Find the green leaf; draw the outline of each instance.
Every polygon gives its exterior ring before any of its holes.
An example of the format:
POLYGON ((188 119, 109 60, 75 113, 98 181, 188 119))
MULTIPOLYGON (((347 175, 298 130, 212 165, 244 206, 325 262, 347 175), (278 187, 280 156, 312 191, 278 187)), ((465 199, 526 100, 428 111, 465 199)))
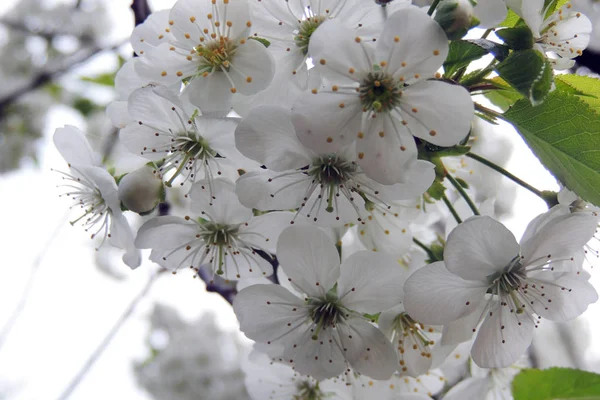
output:
POLYGON ((498 89, 488 91, 484 93, 484 96, 504 112, 510 108, 515 102, 523 98, 523 96, 513 88, 505 82, 502 78, 498 77, 494 77, 494 78, 486 81, 495 85, 498 89))
POLYGON ((504 114, 505 118, 514 125, 529 146, 544 165, 559 180, 569 189, 573 191, 585 200, 600 206, 600 115, 578 96, 556 90, 549 95, 543 104, 534 107, 525 99, 519 101, 504 114))
POLYGON ((532 33, 528 26, 518 26, 517 27, 498 30, 495 32, 497 36, 501 38, 507 46, 508 45, 511 49, 518 50, 523 50, 532 49, 535 41, 532 33))
POLYGON ((509 54, 509 49, 507 46, 485 39, 472 39, 467 41, 482 48, 488 52, 494 55, 498 61, 503 61, 509 54))
POLYGON ((92 112, 97 111, 102 109, 102 107, 98 105, 91 100, 87 98, 81 97, 77 97, 73 102, 72 107, 79 111, 83 116, 89 116, 92 112))
POLYGON ((115 73, 103 73, 105 74, 101 74, 94 77, 82 77, 81 79, 82 81, 91 82, 100 85, 114 87, 114 85, 115 73))
POLYGON ((503 21, 497 26, 502 27, 512 27, 516 26, 521 19, 515 12, 508 8, 508 12, 507 16, 504 21, 503 21))
POLYGON ((515 51, 501 63, 496 66, 496 70, 500 77, 514 88, 525 97, 534 105, 540 104, 548 94, 552 86, 553 71, 545 56, 535 50, 531 49, 529 50, 515 51))
POLYGON ((600 400, 600 375, 586 371, 564 368, 552 368, 547 370, 527 369, 520 372, 514 379, 512 383, 512 387, 513 395, 515 400, 565 400, 569 399, 590 400, 600 400))
POLYGON ((564 74, 555 76, 556 89, 561 91, 576 95, 582 100, 592 107, 595 111, 600 113, 600 79, 585 76, 568 74, 564 74))
POLYGON ((482 57, 489 52, 480 46, 463 40, 450 41, 449 52, 443 67, 445 72, 444 76, 450 77, 460 70, 462 68, 467 66, 472 62, 482 57))

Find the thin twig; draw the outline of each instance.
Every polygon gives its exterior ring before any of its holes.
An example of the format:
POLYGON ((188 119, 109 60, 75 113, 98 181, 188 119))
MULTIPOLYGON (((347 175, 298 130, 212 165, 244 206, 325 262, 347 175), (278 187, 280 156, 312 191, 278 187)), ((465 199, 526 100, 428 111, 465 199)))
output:
POLYGON ((147 0, 133 0, 130 7, 134 14, 135 27, 136 26, 144 22, 151 13, 152 12, 148 4, 147 0))
POLYGON ((136 307, 145 297, 157 279, 165 270, 160 270, 152 274, 142 289, 129 305, 96 349, 90 356, 86 362, 78 372, 67 387, 58 398, 58 400, 66 400, 77 387, 106 349, 112 340, 122 327, 127 320, 132 314, 136 307))
POLYGON ((58 65, 47 67, 36 74, 31 80, 21 87, 13 91, 0 99, 0 118, 4 114, 5 110, 24 95, 35 90, 67 73, 74 67, 88 60, 97 54, 104 51, 112 51, 122 46, 123 42, 116 45, 106 48, 95 45, 89 48, 82 49, 73 55, 66 58, 57 63, 58 65))
POLYGON ((60 230, 65 224, 65 220, 68 214, 67 212, 64 217, 60 219, 59 223, 48 238, 34 260, 30 270, 28 279, 23 289, 18 302, 8 319, 0 331, 0 351, 18 319, 22 314, 33 286, 36 277, 43 258, 53 242, 57 237, 60 230))

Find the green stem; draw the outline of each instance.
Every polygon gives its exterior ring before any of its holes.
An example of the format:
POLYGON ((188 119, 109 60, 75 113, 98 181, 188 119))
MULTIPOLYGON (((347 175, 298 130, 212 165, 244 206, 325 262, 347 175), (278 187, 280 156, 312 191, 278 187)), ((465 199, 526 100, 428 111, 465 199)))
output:
POLYGON ((503 168, 496 164, 474 153, 470 152, 465 155, 481 163, 505 176, 509 179, 543 199, 546 200, 546 199, 542 191, 539 190, 507 171, 503 168))
POLYGON ((475 109, 488 116, 488 117, 499 118, 499 119, 506 120, 506 119, 502 113, 499 113, 493 110, 481 105, 477 103, 474 103, 475 109))
POLYGON ((442 197, 443 202, 444 202, 455 219, 458 224, 462 223, 462 220, 458 214, 445 194, 442 197))
POLYGON ((430 260, 432 260, 432 261, 436 259, 435 255, 432 250, 423 243, 417 239, 413 237, 413 241, 415 244, 426 252, 430 260))
POLYGON ((428 15, 431 16, 440 2, 442 0, 434 0, 427 12, 428 15))
POLYGON ((459 193, 465 200, 472 211, 475 215, 480 215, 480 213, 477 207, 470 197, 466 192, 460 183, 453 177, 449 174, 447 174, 446 177, 459 193))

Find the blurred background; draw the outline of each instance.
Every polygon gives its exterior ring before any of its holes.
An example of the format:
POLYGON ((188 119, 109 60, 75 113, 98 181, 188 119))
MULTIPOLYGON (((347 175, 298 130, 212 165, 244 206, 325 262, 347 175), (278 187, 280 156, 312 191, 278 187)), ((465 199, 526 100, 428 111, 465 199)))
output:
MULTIPOLYGON (((157 273, 158 267, 147 261, 133 272, 120 261, 121 253, 105 246, 99 251, 79 226, 70 227, 69 200, 60 197, 60 175, 50 170, 64 168, 64 162, 51 142, 55 128, 69 124, 81 128, 117 169, 126 170, 136 159, 114 143, 118 133, 105 115, 105 106, 119 97, 114 88, 114 76, 121 65, 134 54, 128 42, 132 29, 152 11, 172 7, 173 0, 2 0, 0 7, 0 400, 125 398, 131 400, 156 399, 246 399, 241 364, 251 345, 238 331, 236 318, 229 304, 221 295, 207 291, 205 283, 185 271, 176 275, 157 273)), ((600 304, 593 304, 583 316, 566 324, 542 323, 529 355, 534 365, 542 367, 552 365, 569 366, 600 372, 600 304)), ((491 148, 482 143, 480 152, 541 189, 559 190, 557 183, 539 163, 510 126, 502 125, 488 130, 505 145, 491 148)), ((500 198, 496 205, 504 223, 520 238, 529 220, 546 209, 545 204, 529 192, 503 181, 502 185, 490 189, 500 198)), ((600 69, 600 36, 597 32, 588 50, 578 60, 574 73, 595 75, 600 69)), ((600 4, 590 0, 573 1, 600 29, 600 4)), ((592 269, 592 283, 600 289, 600 279, 592 269)), ((141 223, 133 217, 130 222, 135 226, 141 223)))

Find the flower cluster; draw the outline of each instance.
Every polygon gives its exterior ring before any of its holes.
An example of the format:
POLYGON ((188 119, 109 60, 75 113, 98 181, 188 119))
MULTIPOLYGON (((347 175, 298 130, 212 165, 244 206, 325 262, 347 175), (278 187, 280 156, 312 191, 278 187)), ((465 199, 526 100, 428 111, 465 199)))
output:
POLYGON ((541 319, 564 321, 577 317, 598 297, 583 267, 587 242, 594 236, 598 222, 594 208, 557 205, 531 221, 520 242, 497 219, 494 204, 498 183, 466 161, 466 156, 503 169, 469 151, 480 143, 503 148, 472 122, 477 115, 487 122, 501 115, 481 104, 477 95, 497 89, 491 76, 495 62, 509 60, 493 51, 536 52, 548 67, 567 68, 589 41, 589 21, 567 5, 556 10, 542 7, 544 2, 506 2, 524 22, 517 27, 503 27, 504 46, 485 38, 473 42, 497 58, 486 68, 467 73, 468 62, 459 58, 456 35, 471 28, 490 9, 506 8, 502 0, 474 8, 467 0, 433 13, 399 0, 383 6, 367 0, 178 0, 172 9, 155 12, 132 32, 131 42, 137 57, 127 62, 115 77, 120 99, 111 104, 107 114, 120 129, 119 140, 141 162, 139 170, 119 172, 105 167, 79 130, 71 126, 57 130, 53 140, 71 169, 63 174, 69 195, 83 211, 76 221, 114 246, 127 250, 123 260, 133 269, 140 264, 140 249, 151 249, 150 260, 169 270, 190 269, 210 283, 240 281, 233 305, 242 332, 257 343, 246 369, 248 391, 253 398, 334 399, 366 398, 423 399, 439 391, 446 381, 441 370, 459 344, 467 342, 473 362, 481 368, 508 368, 524 354, 541 319), (142 215, 143 221, 135 236, 124 215, 128 211, 142 215), (171 204, 169 215, 155 212, 161 202, 171 204), (513 45, 520 31, 531 45, 513 45))

